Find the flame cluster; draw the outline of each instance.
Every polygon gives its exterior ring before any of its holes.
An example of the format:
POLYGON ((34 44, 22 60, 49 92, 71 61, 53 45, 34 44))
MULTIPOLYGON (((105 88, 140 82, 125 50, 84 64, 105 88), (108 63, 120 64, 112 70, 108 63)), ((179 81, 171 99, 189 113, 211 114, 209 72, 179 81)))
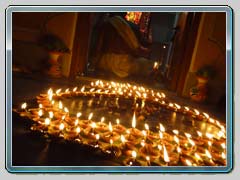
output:
MULTIPOLYGON (((91 82, 90 86, 83 86, 80 88, 76 87, 71 90, 69 88, 64 91, 61 89, 54 91, 50 88, 47 93, 37 96, 38 108, 27 108, 27 103, 23 103, 17 112, 26 117, 36 122, 31 130, 37 130, 50 135, 60 137, 64 139, 81 143, 101 149, 103 153, 108 153, 112 154, 118 158, 123 159, 122 164, 127 165, 134 165, 147 166, 152 165, 167 166, 213 166, 226 165, 226 135, 225 126, 217 120, 213 119, 206 113, 187 107, 182 107, 176 103, 168 102, 164 93, 156 91, 139 86, 132 85, 128 83, 104 82, 99 80, 95 82, 91 82), (152 103, 170 110, 190 116, 195 120, 199 120, 213 124, 218 128, 218 133, 215 135, 208 133, 204 134, 198 130, 196 132, 197 136, 193 136, 186 132, 180 132, 176 129, 172 130, 165 128, 160 122, 158 128, 158 132, 153 132, 147 123, 145 129, 141 130, 137 128, 136 114, 133 112, 132 127, 126 127, 120 124, 120 120, 117 119, 115 125, 111 120, 107 125, 103 116, 98 120, 93 113, 88 114, 88 118, 82 118, 82 113, 78 112, 76 115, 72 116, 68 109, 59 99, 61 97, 75 97, 77 96, 112 97, 133 99, 134 100, 139 99, 145 103, 152 103)), ((141 108, 145 108, 142 104, 141 108)))

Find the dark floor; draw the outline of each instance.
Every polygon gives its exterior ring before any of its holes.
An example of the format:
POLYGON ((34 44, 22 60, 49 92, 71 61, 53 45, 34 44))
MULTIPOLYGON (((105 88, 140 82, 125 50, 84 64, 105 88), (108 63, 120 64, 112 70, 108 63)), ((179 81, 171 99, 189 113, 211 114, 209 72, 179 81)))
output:
MULTIPOLYGON (((33 133, 30 130, 31 123, 27 120, 19 117, 17 114, 13 113, 13 117, 12 121, 13 125, 13 142, 12 146, 13 158, 13 165, 24 165, 22 166, 30 165, 34 166, 45 165, 61 165, 65 166, 72 165, 76 165, 80 166, 87 165, 91 166, 108 165, 121 165, 117 160, 108 155, 105 155, 94 149, 84 146, 78 144, 65 142, 61 140, 56 141, 44 138, 41 134, 33 133)), ((19 107, 22 102, 32 102, 35 98, 35 97, 41 93, 45 93, 51 87, 55 89, 80 86, 96 79, 92 77, 79 77, 74 81, 64 78, 58 79, 54 79, 40 75, 33 75, 17 73, 13 73, 12 96, 13 107, 19 107)), ((165 93, 170 100, 179 104, 194 107, 209 114, 211 116, 220 119, 223 123, 225 120, 225 114, 217 111, 217 109, 213 106, 202 104, 198 104, 189 100, 189 99, 179 97, 175 94, 166 90, 163 84, 159 84, 148 79, 142 79, 137 82, 142 85, 146 81, 148 82, 146 86, 160 90, 165 93)), ((175 124, 178 127, 184 129, 184 118, 178 115, 175 124)), ((128 82, 133 82, 137 79, 131 78, 133 79, 128 79, 128 82)), ((162 124, 171 124, 167 120, 162 124)), ((107 80, 112 80, 117 78, 110 79, 108 76, 107 80)), ((167 115, 167 112, 163 112, 167 115)))

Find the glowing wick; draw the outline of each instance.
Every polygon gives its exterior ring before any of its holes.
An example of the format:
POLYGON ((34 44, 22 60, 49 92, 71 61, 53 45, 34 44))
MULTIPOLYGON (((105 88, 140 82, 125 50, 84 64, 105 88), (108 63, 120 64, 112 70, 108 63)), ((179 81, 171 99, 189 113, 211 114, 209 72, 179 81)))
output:
POLYGON ((43 105, 41 104, 39 104, 39 108, 43 108, 43 105))
POLYGON ((194 110, 196 114, 197 115, 201 114, 200 113, 198 110, 194 109, 194 110))
POLYGON ((190 160, 186 159, 185 161, 187 165, 188 166, 192 166, 192 164, 190 160))
POLYGON ((197 132, 198 136, 201 137, 202 137, 202 133, 198 131, 197 132))
POLYGON ((209 151, 206 149, 205 152, 206 155, 210 160, 212 157, 209 151))
POLYGON ((69 112, 68 108, 64 107, 64 111, 67 113, 69 113, 69 112))
POLYGON ((122 134, 121 136, 121 140, 124 145, 125 142, 125 138, 122 134))
POLYGON ((179 138, 178 137, 174 135, 174 140, 178 145, 179 143, 179 138))
POLYGON ((102 123, 106 120, 105 119, 103 116, 101 119, 101 123, 102 123))
POLYGON ((222 159, 226 159, 226 156, 224 152, 223 151, 221 155, 222 159))
POLYGON ((83 86, 80 91, 83 93, 85 89, 85 86, 83 86))
POLYGON ((96 134, 96 140, 99 140, 100 136, 99 134, 96 134))
POLYGON ((117 126, 118 125, 120 124, 120 120, 118 119, 116 119, 117 126))
POLYGON ((187 133, 184 133, 187 138, 191 138, 192 137, 191 134, 187 133))
POLYGON ((77 126, 79 121, 78 120, 77 118, 75 121, 75 126, 77 126))
POLYGON ((209 119, 209 115, 207 113, 203 113, 204 116, 208 119, 209 119))
POLYGON ((132 156, 134 159, 135 161, 135 159, 137 156, 137 155, 136 151, 132 151, 132 156))
POLYGON ((179 131, 177 130, 173 130, 173 133, 176 135, 180 134, 179 133, 179 131))

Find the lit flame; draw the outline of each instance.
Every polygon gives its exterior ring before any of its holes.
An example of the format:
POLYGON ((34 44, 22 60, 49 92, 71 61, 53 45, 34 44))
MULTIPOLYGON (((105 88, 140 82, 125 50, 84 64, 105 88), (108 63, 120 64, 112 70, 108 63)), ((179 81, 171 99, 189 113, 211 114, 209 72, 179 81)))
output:
POLYGON ((61 91, 61 89, 58 89, 56 92, 57 96, 61 91))
POLYGON ((74 93, 77 89, 77 88, 76 86, 73 90, 74 93))
POLYGON ((109 122, 109 131, 112 132, 113 130, 111 122, 109 122))
POLYGON ((149 161, 150 161, 150 157, 148 156, 146 156, 146 160, 149 161))
POLYGON ((141 146, 144 147, 145 145, 145 141, 143 139, 141 142, 141 146))
POLYGON ((153 68, 156 69, 158 68, 158 62, 154 62, 154 64, 153 68))
POLYGON ((88 120, 91 120, 93 116, 93 113, 90 113, 88 117, 88 120))
POLYGON ((170 161, 167 150, 166 149, 165 145, 163 145, 164 155, 164 160, 165 162, 169 162, 170 161))
POLYGON ((25 104, 24 102, 21 106, 21 109, 26 109, 27 105, 26 101, 25 104))
POLYGON ((78 119, 82 114, 81 112, 80 112, 78 112, 76 116, 77 116, 78 119))
POLYGON ((161 93, 161 96, 164 98, 167 96, 163 93, 161 93))
POLYGON ((172 107, 173 107, 173 103, 169 103, 169 106, 172 107))
POLYGON ((63 105, 61 101, 59 101, 59 109, 63 109, 63 105))
POLYGON ((191 138, 192 137, 191 134, 187 133, 184 133, 187 138, 191 138))
POLYGON ((145 128, 148 132, 149 128, 149 125, 145 123, 145 128))
POLYGON ((97 123, 93 122, 92 121, 91 126, 93 129, 96 128, 96 124, 97 123))
POLYGON ((173 133, 177 135, 179 134, 179 131, 177 130, 173 130, 173 133))
POLYGON ((202 158, 198 155, 200 154, 195 153, 194 156, 198 159, 196 160, 200 160, 202 158))
POLYGON ((210 139, 214 138, 213 137, 213 135, 209 133, 206 133, 206 137, 210 139))
POLYGON ((43 108, 43 105, 41 104, 39 104, 39 108, 43 108))
POLYGON ((178 145, 179 143, 179 138, 178 137, 174 135, 174 140, 178 145))
POLYGON ((190 109, 188 107, 184 107, 186 111, 189 111, 190 109))
POLYGON ((206 155, 210 160, 212 157, 209 151, 206 149, 205 152, 206 155))
POLYGON ((113 140, 111 138, 110 140, 110 144, 112 145, 113 144, 113 140))
POLYGON ((132 128, 135 128, 136 126, 136 119, 135 112, 134 112, 132 120, 132 128))
POLYGON ((75 126, 77 126, 79 121, 78 120, 77 118, 75 121, 75 126))
POLYGON ((76 130, 77 133, 80 133, 81 130, 80 127, 77 127, 76 130))
POLYGON ((181 109, 181 106, 175 103, 174 105, 175 105, 177 109, 181 109))
POLYGON ((120 120, 118 119, 116 119, 116 123, 119 125, 120 124, 120 120))
POLYGON ((208 146, 212 146, 212 142, 210 141, 208 141, 208 146))
POLYGON ((194 146, 195 146, 195 142, 191 139, 189 138, 188 140, 191 145, 194 146))
POLYGON ((49 118, 46 118, 45 121, 45 125, 49 125, 51 121, 49 118))
POLYGON ((39 117, 41 117, 43 115, 43 111, 40 109, 38 112, 39 117))
POLYGON ((135 159, 137 155, 136 151, 132 151, 132 157, 135 159))
POLYGON ((211 123, 215 123, 215 120, 211 118, 209 118, 209 120, 211 123))
POLYGON ((223 151, 221 155, 222 159, 226 159, 226 155, 223 151))
POLYGON ((96 134, 96 140, 99 140, 100 136, 99 134, 96 134))
POLYGON ((225 143, 221 143, 221 146, 224 150, 226 148, 226 144, 225 143))
POLYGON ((83 86, 80 91, 83 92, 84 92, 85 88, 85 86, 83 86))
POLYGON ((202 133, 199 131, 197 131, 198 136, 201 137, 202 137, 202 133))
POLYGON ((217 134, 219 138, 226 136, 224 135, 226 134, 222 131, 219 131, 217 134))
POLYGON ((105 119, 103 116, 101 119, 101 123, 102 123, 106 120, 105 119))
POLYGON ((122 135, 121 134, 121 139, 122 143, 126 143, 124 142, 126 141, 124 136, 122 135))
POLYGON ((52 119, 54 115, 54 114, 51 110, 49 113, 49 118, 52 119))
POLYGON ((159 145, 157 146, 160 151, 162 150, 162 145, 159 145))
POLYGON ((177 152, 180 153, 181 153, 181 148, 179 147, 177 147, 177 152))
POLYGON ((200 113, 198 110, 194 109, 194 110, 196 114, 197 115, 201 114, 200 113))
POLYGON ((160 139, 163 139, 163 134, 160 130, 159 132, 159 135, 160 139))
POLYGON ((160 130, 161 132, 165 132, 165 128, 164 127, 160 122, 159 126, 160 124, 160 130))
POLYGON ((64 107, 64 111, 67 113, 69 113, 69 112, 68 108, 64 107))
POLYGON ((209 115, 207 113, 203 113, 204 116, 208 119, 209 119, 209 115))
POLYGON ((64 128, 64 124, 62 122, 59 127, 60 130, 63 130, 64 128))
POLYGON ((69 88, 68 87, 65 91, 65 93, 68 93, 69 92, 69 88))
POLYGON ((188 166, 192 166, 192 164, 190 160, 186 159, 185 161, 187 165, 188 166))
POLYGON ((147 135, 146 131, 144 130, 142 130, 142 133, 145 138, 147 135))

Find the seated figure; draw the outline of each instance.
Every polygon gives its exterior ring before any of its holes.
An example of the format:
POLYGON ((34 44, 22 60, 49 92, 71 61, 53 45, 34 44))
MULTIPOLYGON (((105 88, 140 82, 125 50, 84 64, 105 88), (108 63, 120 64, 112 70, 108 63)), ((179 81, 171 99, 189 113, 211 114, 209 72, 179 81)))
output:
POLYGON ((132 75, 146 75, 150 73, 153 63, 153 62, 146 58, 149 54, 149 50, 143 47, 139 41, 138 35, 136 32, 136 28, 133 28, 125 19, 120 16, 114 16, 112 17, 108 17, 104 23, 100 32, 100 35, 97 44, 95 54, 95 64, 96 68, 102 70, 114 73, 116 75, 123 78, 132 75))

